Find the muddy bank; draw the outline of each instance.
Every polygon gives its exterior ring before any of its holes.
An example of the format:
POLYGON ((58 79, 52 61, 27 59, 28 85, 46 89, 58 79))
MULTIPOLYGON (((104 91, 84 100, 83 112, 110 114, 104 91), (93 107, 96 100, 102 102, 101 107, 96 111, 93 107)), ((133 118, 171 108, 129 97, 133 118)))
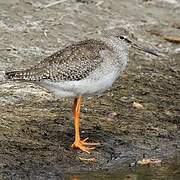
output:
POLYGON ((130 52, 130 59, 127 69, 110 90, 103 94, 92 98, 84 99, 81 117, 81 133, 84 138, 89 137, 91 141, 102 143, 90 156, 79 151, 73 150, 70 147, 74 139, 74 131, 71 111, 72 99, 61 99, 57 100, 50 94, 39 87, 29 83, 7 82, 0 82, 0 177, 6 179, 12 177, 16 179, 54 179, 63 178, 63 173, 102 169, 120 168, 126 166, 144 156, 164 159, 179 153, 180 147, 180 65, 180 44, 176 41, 169 41, 169 37, 179 38, 180 30, 179 26, 180 8, 178 1, 117 1, 83 1, 67 0, 56 3, 52 1, 36 1, 28 0, 22 1, 0 0, 0 39, 0 71, 24 68, 34 64, 38 61, 67 44, 87 37, 98 36, 102 30, 122 25, 131 28, 140 40, 150 42, 157 47, 169 53, 169 58, 165 59, 134 52, 130 52), (89 158, 94 157, 98 160, 94 163, 82 162, 78 157, 89 158), (133 101, 142 104, 144 108, 140 109, 133 107, 133 101))
POLYGON ((79 179, 86 180, 84 179, 91 180, 97 180, 101 179, 105 180, 128 179, 132 180, 135 179, 153 179, 155 180, 164 179, 179 180, 180 176, 180 168, 179 157, 177 156, 172 159, 167 160, 160 164, 162 165, 155 165, 134 167, 124 168, 117 170, 104 170, 92 172, 84 172, 67 175, 66 174, 65 179, 79 179))

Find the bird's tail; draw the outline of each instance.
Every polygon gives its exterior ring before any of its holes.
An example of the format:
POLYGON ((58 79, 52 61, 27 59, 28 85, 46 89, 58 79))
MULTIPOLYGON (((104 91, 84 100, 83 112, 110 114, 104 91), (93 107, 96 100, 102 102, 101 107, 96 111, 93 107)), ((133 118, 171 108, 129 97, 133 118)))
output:
POLYGON ((8 80, 26 80, 27 78, 27 73, 24 71, 11 71, 9 72, 5 72, 4 75, 5 79, 8 80))

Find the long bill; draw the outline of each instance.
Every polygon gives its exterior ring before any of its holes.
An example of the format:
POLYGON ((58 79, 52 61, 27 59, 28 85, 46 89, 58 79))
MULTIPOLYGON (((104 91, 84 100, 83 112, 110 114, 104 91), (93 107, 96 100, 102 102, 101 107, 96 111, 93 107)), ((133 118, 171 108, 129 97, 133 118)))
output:
POLYGON ((141 44, 141 43, 130 40, 129 41, 129 42, 133 48, 137 49, 144 52, 157 56, 161 57, 165 57, 166 55, 165 54, 161 52, 157 49, 151 45, 152 46, 148 45, 148 46, 145 44, 141 44))

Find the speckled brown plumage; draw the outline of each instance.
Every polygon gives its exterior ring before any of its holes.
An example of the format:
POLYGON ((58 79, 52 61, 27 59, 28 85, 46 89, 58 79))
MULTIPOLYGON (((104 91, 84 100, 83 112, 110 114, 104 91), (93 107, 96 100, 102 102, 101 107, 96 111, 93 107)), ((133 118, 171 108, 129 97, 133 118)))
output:
POLYGON ((73 44, 57 52, 46 58, 38 64, 35 66, 25 70, 19 71, 10 72, 6 72, 6 78, 12 80, 17 80, 38 81, 44 79, 48 79, 52 81, 63 81, 80 80, 88 76, 90 72, 91 72, 96 69, 97 66, 102 62, 102 58, 100 58, 100 56, 99 52, 102 50, 109 49, 109 47, 103 42, 98 40, 90 39, 89 40, 85 40, 75 44, 73 44))

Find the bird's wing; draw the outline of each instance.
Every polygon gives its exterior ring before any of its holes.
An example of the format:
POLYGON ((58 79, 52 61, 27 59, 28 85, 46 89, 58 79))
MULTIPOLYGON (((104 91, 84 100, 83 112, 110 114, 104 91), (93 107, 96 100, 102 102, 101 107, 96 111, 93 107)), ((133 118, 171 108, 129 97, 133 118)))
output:
POLYGON ((88 76, 90 72, 91 72, 96 69, 97 66, 102 62, 102 58, 100 56, 100 52, 103 50, 110 50, 108 46, 104 43, 101 41, 90 39, 88 40, 82 41, 76 44, 71 45, 57 52, 46 58, 34 67, 21 71, 7 72, 6 75, 7 79, 18 80, 39 81, 43 79, 49 79, 53 81, 63 81, 70 80, 68 81, 76 80, 80 80, 88 76))

